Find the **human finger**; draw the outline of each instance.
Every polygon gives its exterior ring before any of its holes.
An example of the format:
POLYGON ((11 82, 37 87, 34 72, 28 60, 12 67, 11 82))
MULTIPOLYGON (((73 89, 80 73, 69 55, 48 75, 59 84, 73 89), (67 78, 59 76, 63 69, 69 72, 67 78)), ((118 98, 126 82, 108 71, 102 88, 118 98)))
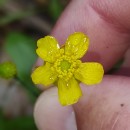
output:
MULTIPOLYGON (((126 1, 125 2, 122 7, 118 1, 116 5, 114 1, 115 8, 115 10, 111 2, 106 2, 101 0, 101 2, 95 0, 91 1, 87 0, 80 0, 82 1, 74 0, 76 1, 71 1, 69 5, 65 10, 59 19, 53 30, 51 34, 56 37, 61 44, 65 43, 65 41, 70 34, 74 32, 83 32, 90 37, 90 46, 88 52, 83 59, 85 61, 97 61, 102 63, 104 67, 105 71, 109 70, 124 54, 128 48, 130 42, 129 31, 129 25, 124 23, 127 21, 128 24, 129 19, 121 20, 120 16, 118 20, 117 16, 117 12, 121 12, 122 9, 127 7, 124 6, 128 5, 130 6, 130 3, 126 1), (102 10, 100 12, 99 9, 103 6, 102 10), (111 8, 113 9, 113 13, 111 13, 111 8), (121 24, 119 24, 119 20, 120 20, 121 24), (108 8, 107 12, 106 8, 108 8), (108 16, 109 13, 109 18, 108 16), (100 6, 99 5, 100 2, 100 6)), ((123 12, 119 14, 122 18, 124 18, 126 13, 123 12)), ((130 8, 126 9, 130 11, 130 8)))
POLYGON ((88 89, 85 85, 81 86, 84 88, 82 88, 84 95, 78 103, 74 105, 74 109, 76 114, 77 124, 79 130, 95 130, 99 129, 108 130, 129 130, 130 128, 129 119, 130 121, 130 101, 129 103, 130 95, 130 79, 129 77, 117 76, 106 76, 101 84, 95 86, 95 88, 90 88, 88 89), (88 90, 90 89, 91 91, 88 90))
POLYGON ((36 103, 34 113, 35 121, 39 130, 77 130, 76 122, 75 118, 75 114, 73 109, 72 106, 70 106, 64 107, 60 105, 58 99, 57 88, 55 87, 50 89, 49 89, 44 92, 40 97, 36 103))

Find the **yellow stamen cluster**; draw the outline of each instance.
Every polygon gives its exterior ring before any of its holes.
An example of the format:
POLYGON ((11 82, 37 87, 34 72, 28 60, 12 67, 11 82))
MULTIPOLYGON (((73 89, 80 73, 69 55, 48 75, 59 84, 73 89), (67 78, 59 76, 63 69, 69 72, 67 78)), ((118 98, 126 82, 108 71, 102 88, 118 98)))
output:
POLYGON ((81 62, 80 60, 76 60, 73 56, 69 56, 64 54, 63 53, 62 51, 62 56, 59 57, 54 64, 54 67, 53 65, 52 70, 57 72, 58 73, 58 77, 61 78, 63 78, 67 81, 72 77, 74 72, 78 67, 81 62))

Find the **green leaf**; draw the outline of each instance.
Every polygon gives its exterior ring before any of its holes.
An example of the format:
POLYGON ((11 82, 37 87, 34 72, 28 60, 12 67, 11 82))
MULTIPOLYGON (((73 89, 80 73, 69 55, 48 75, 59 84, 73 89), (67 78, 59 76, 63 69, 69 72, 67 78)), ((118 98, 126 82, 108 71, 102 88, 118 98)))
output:
POLYGON ((32 86, 34 86, 31 79, 30 75, 31 73, 32 67, 34 64, 37 58, 35 50, 36 50, 36 42, 30 37, 18 32, 12 32, 7 35, 5 43, 5 48, 7 52, 11 58, 12 61, 16 64, 17 72, 17 76, 20 81, 21 82, 25 85, 28 90, 35 94, 38 94, 38 90, 34 87, 32 86))

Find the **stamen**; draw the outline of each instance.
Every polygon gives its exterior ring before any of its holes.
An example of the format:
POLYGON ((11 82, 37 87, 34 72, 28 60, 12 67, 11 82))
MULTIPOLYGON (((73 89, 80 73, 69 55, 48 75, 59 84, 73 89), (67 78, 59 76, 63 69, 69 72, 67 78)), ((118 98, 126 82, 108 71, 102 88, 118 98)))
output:
POLYGON ((61 78, 63 78, 67 81, 72 77, 75 70, 76 68, 77 70, 77 68, 81 62, 80 60, 76 60, 73 56, 70 56, 64 55, 64 50, 62 50, 64 49, 60 50, 60 55, 62 55, 62 56, 58 58, 53 67, 52 69, 51 67, 52 70, 57 72, 58 73, 58 77, 61 78))

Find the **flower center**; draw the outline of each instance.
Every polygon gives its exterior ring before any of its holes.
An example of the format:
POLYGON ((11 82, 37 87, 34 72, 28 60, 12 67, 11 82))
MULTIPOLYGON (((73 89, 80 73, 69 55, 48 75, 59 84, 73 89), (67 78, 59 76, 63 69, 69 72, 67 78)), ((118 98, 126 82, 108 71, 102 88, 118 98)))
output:
POLYGON ((55 62, 53 67, 51 67, 52 71, 58 72, 57 73, 58 77, 60 78, 64 78, 64 80, 68 81, 73 75, 75 70, 80 66, 78 65, 82 62, 80 60, 76 60, 74 56, 71 56, 65 55, 63 49, 61 49, 61 54, 58 55, 57 57, 58 57, 56 61, 55 62))
POLYGON ((70 63, 66 60, 62 60, 60 63, 61 70, 64 71, 65 69, 67 72, 70 67, 71 65, 71 63, 70 63))

